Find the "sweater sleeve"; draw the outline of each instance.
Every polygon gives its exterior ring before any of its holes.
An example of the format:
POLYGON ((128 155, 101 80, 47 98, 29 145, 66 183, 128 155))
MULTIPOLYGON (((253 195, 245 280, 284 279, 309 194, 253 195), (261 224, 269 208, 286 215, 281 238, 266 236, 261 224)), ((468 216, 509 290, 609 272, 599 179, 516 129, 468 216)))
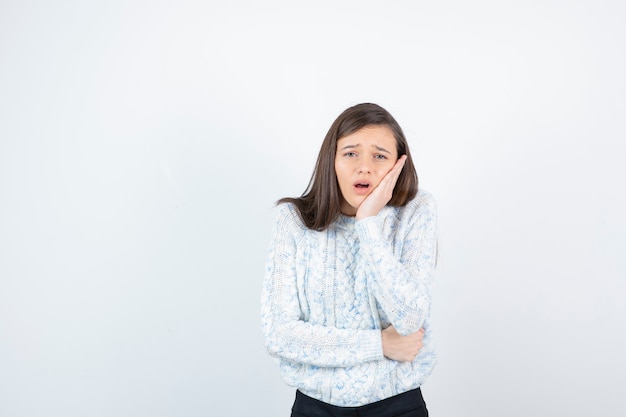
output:
POLYGON ((370 271, 368 285, 383 310, 392 324, 400 334, 407 335, 420 329, 430 311, 432 279, 436 261, 437 240, 436 231, 436 211, 435 202, 430 194, 420 191, 414 200, 404 208, 400 217, 394 241, 384 237, 383 233, 382 216, 369 217, 356 223, 361 243, 361 249, 365 256, 366 269, 370 271), (400 255, 394 253, 394 248, 402 247, 400 255))
POLYGON ((297 274, 297 247, 304 232, 302 224, 294 208, 287 204, 282 204, 274 228, 264 280, 262 293, 261 308, 262 331, 267 351, 273 356, 287 361, 323 367, 350 367, 364 362, 383 359, 381 332, 377 330, 340 329, 335 327, 309 323, 304 321, 299 297, 297 274))

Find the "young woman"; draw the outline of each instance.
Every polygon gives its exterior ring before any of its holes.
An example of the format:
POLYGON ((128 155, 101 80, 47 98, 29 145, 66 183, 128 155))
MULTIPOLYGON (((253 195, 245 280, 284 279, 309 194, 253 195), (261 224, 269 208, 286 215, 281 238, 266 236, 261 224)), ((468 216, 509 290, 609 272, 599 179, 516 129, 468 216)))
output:
POLYGON ((352 416, 389 417, 428 416, 420 388, 436 362, 429 322, 432 280, 436 261, 436 214, 434 201, 430 194, 418 189, 418 180, 405 137, 398 123, 386 110, 375 104, 365 103, 348 108, 332 124, 323 142, 310 183, 301 198, 281 198, 271 242, 262 295, 262 329, 268 353, 279 359, 280 373, 287 384, 298 387, 291 417, 352 416))

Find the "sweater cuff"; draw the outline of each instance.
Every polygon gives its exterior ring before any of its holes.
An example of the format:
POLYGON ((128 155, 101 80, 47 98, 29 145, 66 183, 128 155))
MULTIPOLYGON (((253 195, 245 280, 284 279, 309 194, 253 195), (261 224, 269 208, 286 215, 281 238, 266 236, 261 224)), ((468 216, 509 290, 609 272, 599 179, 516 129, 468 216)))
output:
POLYGON ((381 237, 381 230, 382 228, 380 224, 381 219, 377 216, 372 216, 358 221, 355 223, 357 232, 362 240, 371 241, 379 241, 381 237))
POLYGON ((380 330, 367 330, 360 333, 358 339, 358 352, 363 362, 381 360, 384 358, 382 346, 382 334, 380 330))

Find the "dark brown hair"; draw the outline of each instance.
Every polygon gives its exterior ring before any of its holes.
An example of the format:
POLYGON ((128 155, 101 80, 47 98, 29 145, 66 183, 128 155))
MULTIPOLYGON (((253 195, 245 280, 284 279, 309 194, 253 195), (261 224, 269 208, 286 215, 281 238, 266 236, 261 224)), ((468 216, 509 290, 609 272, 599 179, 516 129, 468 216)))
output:
POLYGON ((392 197, 388 204, 395 207, 403 206, 415 197, 418 189, 418 178, 403 131, 390 113, 378 105, 370 103, 362 103, 349 108, 342 112, 333 123, 325 137, 320 149, 314 171, 305 191, 301 197, 295 198, 286 197, 278 200, 277 204, 284 203, 294 203, 304 224, 310 229, 318 231, 326 229, 341 214, 341 196, 334 165, 338 140, 368 125, 381 125, 389 127, 396 140, 397 156, 407 155, 407 159, 394 188, 392 197))

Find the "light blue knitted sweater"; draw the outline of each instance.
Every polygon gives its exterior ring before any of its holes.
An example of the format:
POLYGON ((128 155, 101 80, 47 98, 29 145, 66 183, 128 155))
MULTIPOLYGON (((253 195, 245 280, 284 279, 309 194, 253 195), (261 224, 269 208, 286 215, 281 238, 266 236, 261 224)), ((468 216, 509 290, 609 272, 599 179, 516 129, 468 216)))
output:
POLYGON ((374 402, 419 387, 431 372, 436 360, 429 320, 432 282, 436 259, 436 216, 435 203, 430 193, 420 190, 415 198, 402 208, 387 206, 376 216, 357 221, 354 217, 342 216, 323 232, 312 231, 304 226, 293 204, 280 204, 274 228, 264 280, 262 298, 262 330, 268 352, 279 360, 280 373, 287 384, 294 386, 307 395, 337 406, 358 406, 374 402), (423 327, 426 331, 422 349, 413 362, 399 362, 383 357, 381 331, 392 323, 400 334, 409 334, 423 327))

